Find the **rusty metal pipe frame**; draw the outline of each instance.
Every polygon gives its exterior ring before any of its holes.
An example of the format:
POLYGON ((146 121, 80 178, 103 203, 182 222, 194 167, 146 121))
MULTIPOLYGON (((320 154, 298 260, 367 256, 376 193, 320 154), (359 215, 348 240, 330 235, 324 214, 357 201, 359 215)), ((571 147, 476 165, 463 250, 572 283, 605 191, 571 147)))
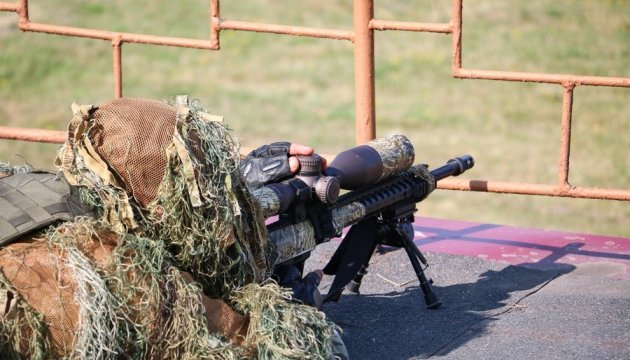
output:
POLYGON ((111 31, 80 28, 72 27, 29 22, 20 24, 19 28, 24 31, 44 33, 67 36, 88 38, 111 41, 117 39, 121 42, 130 43, 136 43, 168 46, 190 48, 205 49, 212 50, 210 41, 206 40, 200 40, 184 38, 128 33, 111 32, 111 31))
POLYGON ((62 144, 67 138, 67 132, 63 131, 48 130, 32 128, 18 128, 14 127, 0 126, 0 138, 5 139, 25 141, 35 142, 54 143, 62 144))
POLYGON ((280 34, 284 35, 303 36, 318 38, 323 38, 339 40, 347 40, 352 41, 353 39, 352 33, 347 31, 316 28, 280 25, 232 20, 223 20, 219 19, 216 23, 215 28, 218 30, 232 30, 256 32, 280 34))
MULTIPOLYGON (((615 200, 630 200, 630 191, 622 189, 614 189, 583 187, 572 187, 556 186, 545 184, 508 182, 477 180, 459 179, 444 179, 438 183, 438 188, 448 190, 470 191, 528 195, 543 195, 548 196, 581 198, 615 200)), ((62 144, 67 138, 67 132, 50 130, 17 128, 11 127, 0 126, 0 138, 15 140, 62 144)))
POLYGON ((420 32, 425 32, 449 34, 452 33, 453 28, 452 24, 434 23, 424 23, 400 21, 391 21, 372 19, 369 25, 371 29, 384 31, 385 30, 405 31, 420 32))
POLYGON ((88 38, 113 41, 159 45, 190 48, 207 49, 212 49, 211 44, 209 40, 198 40, 194 39, 141 34, 115 32, 103 30, 90 29, 30 22, 28 14, 28 0, 20 0, 16 3, 0 3, 0 11, 13 11, 18 13, 19 19, 19 28, 24 31, 31 32, 36 32, 67 36, 88 38))
POLYGON ((471 180, 451 180, 441 183, 440 188, 455 190, 464 190, 519 194, 617 200, 630 200, 630 191, 618 189, 608 189, 571 186, 568 181, 569 171, 573 96, 575 85, 590 86, 630 87, 630 78, 586 76, 566 74, 552 74, 466 69, 462 67, 462 22, 463 0, 453 0, 452 7, 452 73, 455 78, 547 83, 563 85, 563 94, 560 147, 558 161, 557 186, 526 183, 491 182, 471 180))
POLYGON ((211 26, 211 32, 210 36, 212 45, 216 48, 220 48, 220 30, 233 30, 258 32, 341 40, 348 40, 354 42, 355 88, 355 139, 358 144, 367 142, 375 138, 375 95, 374 72, 374 54, 373 33, 369 23, 373 20, 373 0, 355 0, 353 7, 354 33, 346 31, 305 27, 279 25, 221 19, 219 0, 211 0, 210 8, 211 26))
POLYGON ((462 22, 463 0, 453 0, 452 11, 453 37, 452 42, 452 74, 455 78, 468 79, 477 79, 506 81, 527 82, 548 83, 564 85, 568 84, 588 86, 630 87, 630 78, 574 75, 570 74, 552 74, 506 71, 481 70, 473 69, 466 69, 462 67, 462 22))
POLYGON ((559 154, 558 161, 558 168, 557 183, 560 188, 565 189, 570 187, 568 180, 569 174, 570 150, 572 123, 573 92, 575 85, 569 84, 564 87, 564 90, 562 108, 561 133, 559 154))
POLYGON ((122 41, 121 37, 117 37, 112 40, 113 56, 113 64, 114 86, 115 98, 122 98, 122 89, 123 85, 122 80, 122 41))
POLYGON ((375 84, 374 45, 374 38, 373 31, 370 27, 370 23, 373 19, 373 0, 354 0, 353 5, 354 39, 354 65, 355 87, 355 140, 357 144, 360 144, 368 142, 376 137, 375 124, 375 84))
MULTIPOLYGON (((111 41, 113 51, 114 97, 122 97, 122 44, 126 42, 215 50, 220 48, 219 30, 237 30, 353 41, 354 45, 355 67, 355 79, 356 143, 362 143, 375 138, 374 44, 373 30, 388 30, 426 32, 452 34, 452 73, 455 78, 547 83, 560 84, 564 89, 557 185, 452 179, 441 181, 439 188, 455 190, 483 191, 488 192, 624 200, 630 200, 630 190, 572 187, 568 182, 573 94, 574 86, 592 86, 630 87, 630 82, 628 78, 535 73, 466 69, 462 67, 462 22, 463 0, 452 0, 452 19, 448 24, 393 21, 378 20, 373 18, 373 0, 355 0, 353 8, 354 33, 346 31, 248 22, 220 19, 220 0, 210 0, 210 41, 117 32, 34 23, 28 20, 28 0, 20 0, 14 3, 0 2, 0 11, 13 11, 19 15, 19 28, 24 31, 38 32, 111 41)), ((60 143, 65 140, 66 132, 37 129, 25 129, 0 126, 0 138, 19 140, 60 143)))
POLYGON ((8 3, 0 2, 0 11, 5 11, 18 12, 20 8, 20 4, 18 3, 8 3))
POLYGON ((547 184, 527 183, 509 182, 478 180, 460 179, 454 178, 441 180, 438 184, 438 189, 465 191, 470 191, 511 194, 530 195, 540 195, 556 197, 563 197, 610 200, 630 200, 630 190, 573 186, 568 187, 556 186, 547 184))
POLYGON ((219 25, 221 20, 220 17, 220 5, 218 0, 210 0, 210 7, 209 11, 210 21, 210 42, 213 49, 218 50, 220 49, 220 35, 219 37, 220 30, 219 25))
POLYGON ((521 82, 530 82, 556 84, 562 85, 568 83, 576 85, 589 86, 624 87, 630 87, 630 78, 613 77, 587 76, 564 74, 555 74, 533 73, 502 71, 467 69, 461 67, 453 69, 453 77, 461 79, 476 79, 521 82))
POLYGON ((278 34, 282 35, 303 36, 317 38, 323 38, 328 39, 354 41, 353 33, 350 31, 297 26, 291 26, 263 23, 244 21, 221 19, 220 12, 220 0, 210 0, 211 35, 210 33, 211 42, 216 49, 220 49, 220 30, 231 30, 278 34))

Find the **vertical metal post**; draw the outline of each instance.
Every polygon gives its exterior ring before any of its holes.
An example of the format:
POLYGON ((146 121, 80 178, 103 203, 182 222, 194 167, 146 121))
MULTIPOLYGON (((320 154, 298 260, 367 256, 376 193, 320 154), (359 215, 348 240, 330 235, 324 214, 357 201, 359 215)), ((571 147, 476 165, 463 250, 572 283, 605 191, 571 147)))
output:
POLYGON ((455 74, 462 68, 462 53, 462 22, 463 0, 453 0, 452 7, 452 18, 451 22, 452 30, 452 73, 455 74))
POLYGON ((122 41, 121 36, 117 36, 112 40, 113 58, 114 89, 114 98, 122 98, 122 41))
POLYGON ((570 150, 572 119, 573 92, 575 84, 571 83, 563 84, 564 93, 563 96, 562 111, 561 134, 559 155, 558 162, 558 184, 561 189, 565 189, 569 187, 568 177, 569 175, 570 150))
POLYGON ((220 5, 219 0, 210 0, 210 38, 211 48, 216 50, 220 50, 220 5))
POLYGON ((370 22, 373 18, 373 0, 354 0, 353 7, 354 31, 355 97, 355 137, 357 145, 370 141, 376 137, 375 130, 375 92, 374 69, 374 46, 373 31, 370 27, 370 22))
POLYGON ((19 23, 20 25, 24 25, 28 23, 29 22, 28 1, 26 0, 20 0, 18 9, 19 23))

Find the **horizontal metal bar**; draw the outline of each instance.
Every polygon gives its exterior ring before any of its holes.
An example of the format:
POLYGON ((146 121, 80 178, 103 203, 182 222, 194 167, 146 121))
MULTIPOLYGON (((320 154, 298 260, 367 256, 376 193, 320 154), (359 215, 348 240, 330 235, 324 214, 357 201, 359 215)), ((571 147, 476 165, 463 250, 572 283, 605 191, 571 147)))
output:
POLYGON ((68 136, 66 131, 60 131, 29 128, 21 128, 0 126, 0 138, 15 140, 50 143, 62 143, 66 140, 68 136))
MULTIPOLYGON (((576 187, 542 184, 477 180, 459 179, 444 179, 437 184, 440 189, 497 193, 532 195, 540 195, 560 197, 586 198, 591 199, 622 200, 630 200, 630 190, 583 187, 576 187)), ((15 140, 62 144, 67 138, 67 132, 63 131, 48 130, 28 128, 20 128, 0 126, 0 138, 15 140)), ((241 152, 248 152, 249 148, 242 148, 241 152)), ((329 156, 330 159, 335 156, 329 156)))
POLYGON ((18 12, 20 7, 19 3, 12 3, 0 2, 0 11, 7 11, 18 12))
POLYGON ((169 46, 213 50, 211 42, 207 40, 200 40, 185 38, 159 36, 129 33, 121 33, 102 30, 80 28, 45 24, 40 23, 26 22, 19 25, 20 29, 24 31, 36 32, 70 36, 89 38, 112 41, 120 38, 120 42, 149 44, 169 46))
POLYGON ((332 39, 339 40, 346 40, 353 41, 353 35, 350 31, 305 27, 280 25, 262 23, 229 20, 219 20, 217 26, 219 30, 235 30, 278 34, 332 39))
POLYGON ((443 189, 452 190, 473 191, 495 193, 503 193, 529 195, 541 195, 559 197, 583 198, 592 199, 617 200, 630 200, 630 190, 618 189, 583 187, 563 186, 543 184, 492 181, 460 179, 443 179, 438 184, 438 188, 443 189))
POLYGON ((403 31, 426 32, 450 34, 453 28, 451 24, 445 23, 424 23, 414 22, 392 21, 372 19, 369 25, 372 30, 392 30, 403 31))
POLYGON ((454 78, 471 79, 500 80, 509 81, 547 83, 567 85, 568 84, 590 86, 629 87, 630 87, 630 78, 616 77, 589 76, 565 74, 554 74, 504 71, 482 70, 458 68, 453 67, 453 74, 454 78))

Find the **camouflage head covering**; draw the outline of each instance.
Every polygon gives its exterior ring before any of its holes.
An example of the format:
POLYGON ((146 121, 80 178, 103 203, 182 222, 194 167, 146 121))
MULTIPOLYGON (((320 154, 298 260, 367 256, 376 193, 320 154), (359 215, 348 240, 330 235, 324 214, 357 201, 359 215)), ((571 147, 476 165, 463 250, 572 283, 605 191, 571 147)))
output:
POLYGON ((178 97, 176 104, 168 104, 152 100, 121 98, 100 106, 73 105, 74 116, 68 128, 68 139, 59 151, 56 163, 70 183, 84 187, 83 200, 92 205, 101 218, 121 232, 129 230, 157 239, 164 240, 175 256, 181 268, 192 273, 213 295, 224 297, 237 287, 251 281, 258 282, 264 279, 268 272, 265 255, 267 235, 264 220, 256 203, 252 201, 239 169, 239 154, 237 145, 232 139, 222 117, 210 114, 197 102, 184 97, 178 97))

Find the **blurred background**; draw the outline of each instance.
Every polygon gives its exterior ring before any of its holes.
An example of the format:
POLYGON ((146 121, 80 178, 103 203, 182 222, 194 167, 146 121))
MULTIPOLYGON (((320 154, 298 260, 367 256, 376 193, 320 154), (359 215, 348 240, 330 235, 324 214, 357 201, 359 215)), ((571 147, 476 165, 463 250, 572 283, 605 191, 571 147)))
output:
MULTIPOLYGON (((222 31, 220 52, 124 43, 123 48, 123 96, 168 99, 183 93, 199 99, 213 113, 223 115, 243 146, 250 147, 282 139, 313 145, 319 153, 334 154, 354 145, 354 79, 352 43, 342 41, 231 31, 222 31)), ((436 167, 453 156, 468 153, 476 157, 476 167, 464 176, 475 179, 556 184, 563 87, 556 85, 457 79, 451 78, 451 35, 376 31, 375 36, 377 137, 399 132, 409 137, 416 147, 416 160, 436 167)), ((540 0, 534 1, 477 0, 464 2, 463 61, 464 68, 624 77, 630 77, 630 0, 540 0)), ((70 103, 101 104, 114 97, 111 43, 104 41, 20 32, 16 13, 0 12, 0 125, 64 130, 71 117, 70 103)), ((420 215, 443 218, 630 237, 630 202, 477 193, 440 190, 420 205, 420 215)), ((574 94, 570 184, 591 187, 630 188, 630 90, 626 88, 577 87, 574 94)), ((142 1, 30 0, 30 19, 35 22, 127 32, 209 39, 208 0, 142 1)), ((223 19, 352 30, 352 1, 249 0, 220 2, 223 19)), ((450 0, 375 0, 375 19, 428 22, 449 22, 451 6, 450 0)), ((57 145, 0 140, 0 160, 16 164, 29 163, 38 168, 52 169, 57 145)))

